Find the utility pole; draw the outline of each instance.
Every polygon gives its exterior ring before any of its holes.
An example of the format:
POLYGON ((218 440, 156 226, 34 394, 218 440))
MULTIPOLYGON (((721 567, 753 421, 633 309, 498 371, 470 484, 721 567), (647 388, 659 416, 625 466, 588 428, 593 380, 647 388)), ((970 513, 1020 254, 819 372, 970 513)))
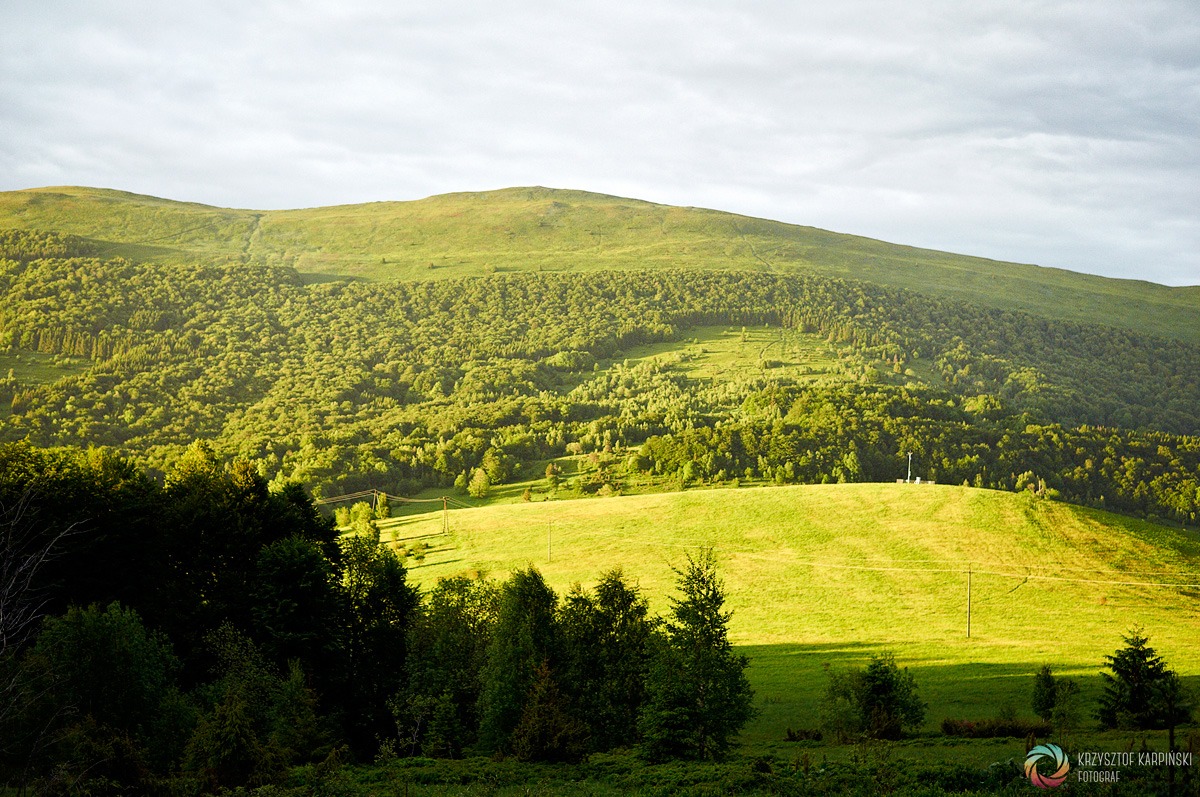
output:
POLYGON ((906 479, 906 483, 911 483, 912 477, 912 471, 911 467, 912 459, 912 453, 911 450, 908 454, 908 474, 906 479))
POLYGON ((448 535, 449 528, 448 519, 448 496, 442 496, 443 508, 443 534, 448 535))

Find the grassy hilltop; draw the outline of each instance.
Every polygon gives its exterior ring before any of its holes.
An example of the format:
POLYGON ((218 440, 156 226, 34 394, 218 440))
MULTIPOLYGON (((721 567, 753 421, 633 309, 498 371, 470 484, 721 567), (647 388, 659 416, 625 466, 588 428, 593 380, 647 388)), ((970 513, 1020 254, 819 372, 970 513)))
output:
POLYGON ((503 577, 512 569, 534 563, 561 594, 576 582, 590 586, 603 571, 619 565, 646 590, 654 610, 665 613, 675 580, 671 569, 701 545, 715 547, 727 586, 732 638, 753 659, 749 673, 762 711, 743 737, 753 745, 781 741, 787 727, 815 727, 817 703, 828 680, 824 668, 861 664, 870 654, 890 650, 914 672, 929 707, 927 725, 935 729, 943 718, 993 718, 1006 704, 1027 715, 1033 673, 1045 662, 1082 681, 1088 702, 1099 693, 1102 658, 1120 646, 1122 633, 1140 623, 1158 650, 1185 676, 1200 676, 1200 660, 1193 643, 1200 626, 1196 589, 1115 585, 1107 582, 1200 583, 1200 537, 1112 514, 1023 495, 943 485, 873 484, 717 490, 586 500, 497 505, 449 513, 450 534, 443 535, 441 511, 383 521, 382 539, 410 547, 423 540, 430 548, 424 563, 409 562, 411 578, 429 585, 438 577, 475 570, 503 577), (966 572, 972 567, 972 633, 966 638, 966 572))
POLYGON ((1140 281, 1108 279, 1060 270, 939 252, 711 210, 675 207, 579 191, 527 188, 436 196, 421 200, 280 211, 232 210, 101 189, 61 187, 0 193, 0 227, 55 230, 103 241, 102 252, 167 263, 221 260, 292 266, 312 280, 344 278, 426 280, 505 271, 584 271, 656 267, 808 272, 855 279, 1012 310, 1023 310, 1058 319, 1113 325, 1200 343, 1200 287, 1170 288, 1140 281))

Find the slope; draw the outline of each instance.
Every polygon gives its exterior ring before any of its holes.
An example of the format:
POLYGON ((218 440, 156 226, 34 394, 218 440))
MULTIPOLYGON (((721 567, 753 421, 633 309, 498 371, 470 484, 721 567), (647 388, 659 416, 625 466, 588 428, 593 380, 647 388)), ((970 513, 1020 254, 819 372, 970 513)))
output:
POLYGON ((421 540, 431 547, 423 564, 409 560, 411 577, 428 586, 440 577, 474 569, 502 577, 511 569, 534 563, 561 594, 574 583, 591 584, 605 570, 619 566, 646 591, 656 612, 666 612, 674 578, 671 568, 700 546, 715 546, 727 586, 732 638, 752 657, 751 677, 763 712, 746 734, 754 741, 781 740, 787 727, 815 726, 817 702, 826 682, 825 667, 860 663, 870 654, 890 650, 916 674, 934 728, 944 716, 978 719, 994 716, 1006 703, 1025 713, 1033 673, 1043 662, 1083 680, 1086 699, 1096 695, 1103 656, 1120 646, 1122 633, 1140 623, 1160 653, 1185 676, 1200 675, 1200 658, 1192 643, 1200 627, 1196 586, 1200 576, 1200 540, 1197 535, 1094 510, 1009 493, 938 485, 859 484, 707 491, 497 506, 449 512, 446 535, 441 511, 385 521, 382 538, 410 546, 421 540), (968 568, 972 569, 971 637, 966 638, 968 568), (1188 584, 1192 587, 1145 586, 1157 582, 1188 584))
POLYGON ((100 189, 62 187, 0 193, 0 227, 58 230, 108 242, 104 252, 164 262, 227 261, 290 265, 313 280, 353 277, 371 279, 437 279, 509 270, 584 271, 655 267, 813 272, 967 300, 984 306, 1027 311, 1052 318, 1113 325, 1200 343, 1200 288, 1172 288, 1139 281, 1110 279, 1060 270, 938 252, 712 210, 675 207, 578 191, 532 188, 440 195, 421 200, 280 211, 230 210, 100 189))

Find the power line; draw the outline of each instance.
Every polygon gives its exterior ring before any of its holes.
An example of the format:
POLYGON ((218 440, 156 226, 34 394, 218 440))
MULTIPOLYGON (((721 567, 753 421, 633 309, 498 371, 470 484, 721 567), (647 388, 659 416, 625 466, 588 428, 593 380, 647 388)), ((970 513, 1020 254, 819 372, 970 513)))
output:
MULTIPOLYGON (((946 560, 940 559, 874 557, 865 556, 861 557, 851 557, 848 561, 859 561, 866 562, 879 561, 891 563, 922 563, 945 564, 946 560)), ((1032 569, 1052 569, 1060 571, 1089 572, 1105 573, 1109 570, 1101 567, 1077 567, 1055 564, 1032 564, 1020 566, 1032 569)), ((1171 575, 1200 575, 1200 570, 1184 569, 1177 570, 1127 570, 1122 572, 1132 576, 1171 575)), ((972 559, 970 563, 1000 567, 1008 567, 1010 563, 1004 562, 972 559)))
POLYGON ((906 572, 940 574, 945 573, 987 575, 1009 578, 1118 586, 1172 587, 1183 588, 1200 588, 1200 583, 1157 582, 1151 581, 1116 581, 1058 576, 983 570, 976 570, 971 567, 965 568, 919 568, 871 566, 812 561, 797 561, 793 564, 836 569, 885 572, 906 572))
POLYGON ((443 497, 427 499, 417 499, 389 494, 379 490, 370 489, 348 494, 315 500, 314 503, 319 505, 343 502, 369 496, 376 498, 386 498, 389 502, 394 501, 402 503, 442 503, 445 499, 455 503, 459 503, 463 506, 468 506, 447 497, 443 497))

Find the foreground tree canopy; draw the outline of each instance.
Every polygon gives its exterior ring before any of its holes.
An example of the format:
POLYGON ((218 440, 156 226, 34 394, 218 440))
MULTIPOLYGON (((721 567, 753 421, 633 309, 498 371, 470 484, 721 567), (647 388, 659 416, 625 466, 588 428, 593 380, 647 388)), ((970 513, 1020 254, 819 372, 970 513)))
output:
POLYGON ((710 552, 680 570, 680 597, 666 626, 651 615, 647 601, 618 569, 602 575, 593 591, 576 585, 562 600, 532 566, 501 582, 462 576, 441 581, 425 596, 408 584, 404 565, 370 523, 341 538, 301 489, 273 489, 242 460, 224 463, 203 443, 190 447, 161 485, 114 456, 94 450, 43 450, 19 443, 0 445, 0 510, 19 505, 0 530, 21 545, 0 550, 3 608, 22 610, 29 633, 7 636, 0 660, 0 781, 51 793, 90 788, 214 790, 275 782, 293 765, 349 758, 369 761, 379 754, 459 757, 469 752, 510 756, 523 760, 577 762, 594 752, 645 744, 647 757, 721 757, 751 713, 744 658, 733 656, 724 629, 723 596, 710 552), (662 749, 663 719, 679 708, 695 723, 696 744, 662 749), (687 688, 706 698, 674 708, 663 676, 681 665, 688 670, 687 688), (41 553, 43 562, 29 574, 6 565, 41 553))

